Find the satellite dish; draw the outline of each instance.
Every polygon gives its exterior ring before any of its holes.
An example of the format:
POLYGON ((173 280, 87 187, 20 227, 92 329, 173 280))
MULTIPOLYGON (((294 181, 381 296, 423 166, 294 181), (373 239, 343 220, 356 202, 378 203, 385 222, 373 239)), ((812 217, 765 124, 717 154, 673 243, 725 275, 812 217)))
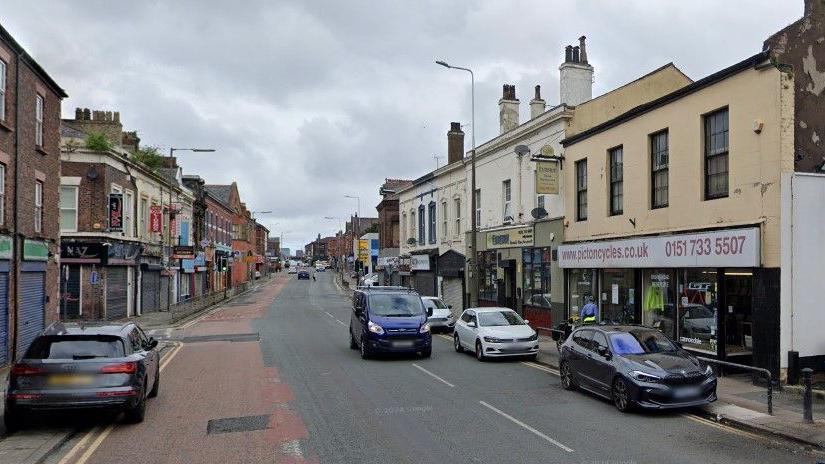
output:
POLYGON ((531 216, 535 219, 540 219, 544 218, 548 216, 548 212, 543 208, 538 207, 540 208, 534 208, 531 212, 531 216))
POLYGON ((410 246, 416 245, 417 242, 415 238, 409 238, 406 243, 408 244, 406 245, 412 245, 410 246))
POLYGON ((529 155, 531 151, 529 147, 525 145, 517 145, 515 148, 515 152, 518 156, 522 156, 529 155))

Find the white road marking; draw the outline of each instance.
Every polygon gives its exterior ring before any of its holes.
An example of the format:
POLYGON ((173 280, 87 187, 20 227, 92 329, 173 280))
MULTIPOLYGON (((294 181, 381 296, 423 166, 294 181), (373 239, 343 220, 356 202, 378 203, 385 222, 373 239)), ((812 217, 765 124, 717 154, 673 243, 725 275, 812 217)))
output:
POLYGON ((454 387, 456 386, 446 380, 435 374, 422 367, 415 363, 413 363, 412 366, 421 371, 440 381, 441 382, 450 387, 454 387))
POLYGON ((347 325, 347 324, 340 320, 336 319, 335 319, 340 325, 341 323, 341 325, 346 327, 347 325))
POLYGON ((300 443, 297 439, 283 443, 280 447, 281 447, 281 452, 285 455, 294 457, 299 458, 303 458, 303 454, 300 443))
POLYGON ((571 454, 574 450, 553 439, 541 432, 519 420, 502 411, 483 401, 479 401, 479 403, 498 414, 516 424, 554 445, 571 454))
POLYGON ((560 376, 560 372, 551 368, 537 363, 532 362, 528 362, 524 361, 526 362, 522 362, 522 364, 554 375, 559 376, 560 376))

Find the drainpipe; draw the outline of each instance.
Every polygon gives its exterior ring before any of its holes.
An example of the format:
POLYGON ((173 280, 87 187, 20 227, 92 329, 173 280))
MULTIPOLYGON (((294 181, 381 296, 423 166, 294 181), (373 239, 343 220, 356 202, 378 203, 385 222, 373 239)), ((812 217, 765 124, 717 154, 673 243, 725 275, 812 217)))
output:
POLYGON ((14 298, 13 315, 14 313, 13 324, 8 333, 13 334, 11 338, 11 363, 17 359, 17 351, 19 311, 19 305, 20 261, 19 226, 20 219, 19 208, 20 202, 19 198, 20 170, 20 145, 21 89, 20 82, 22 61, 19 51, 16 56, 15 85, 15 124, 14 147, 14 162, 15 170, 13 191, 14 197, 14 216, 11 277, 14 291, 9 296, 14 298))

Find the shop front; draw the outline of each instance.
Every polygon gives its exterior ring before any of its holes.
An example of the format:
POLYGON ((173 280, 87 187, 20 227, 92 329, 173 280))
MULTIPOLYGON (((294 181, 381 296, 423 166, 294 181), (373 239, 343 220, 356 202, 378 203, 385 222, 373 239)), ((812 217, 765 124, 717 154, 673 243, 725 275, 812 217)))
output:
POLYGON ((539 221, 534 224, 534 247, 530 248, 526 247, 522 249, 522 260, 523 264, 522 279, 522 308, 524 316, 535 329, 547 333, 555 324, 565 319, 563 276, 563 272, 558 266, 558 245, 561 241, 564 229, 563 219, 557 218, 539 221))
POLYGON ((436 275, 438 251, 436 248, 431 250, 424 250, 411 254, 410 259, 411 280, 413 288, 422 296, 438 296, 436 275))
POLYGON ((437 258, 437 263, 439 287, 439 294, 444 302, 451 307, 453 315, 459 316, 465 307, 464 294, 465 296, 464 277, 466 259, 464 255, 453 250, 447 250, 437 258))
POLYGON ((491 230, 482 233, 483 238, 482 242, 483 248, 478 251, 479 281, 479 306, 497 306, 510 308, 521 312, 523 295, 522 286, 523 252, 534 248, 534 230, 532 225, 505 229, 491 230))
POLYGON ((590 296, 599 306, 599 320, 608 323, 635 323, 657 328, 694 353, 772 369, 778 368, 778 355, 775 351, 774 333, 778 333, 779 316, 778 295, 767 297, 757 287, 773 288, 778 286, 779 270, 760 267, 760 231, 757 227, 704 232, 563 245, 559 249, 559 266, 566 270, 568 313, 577 315, 590 296))

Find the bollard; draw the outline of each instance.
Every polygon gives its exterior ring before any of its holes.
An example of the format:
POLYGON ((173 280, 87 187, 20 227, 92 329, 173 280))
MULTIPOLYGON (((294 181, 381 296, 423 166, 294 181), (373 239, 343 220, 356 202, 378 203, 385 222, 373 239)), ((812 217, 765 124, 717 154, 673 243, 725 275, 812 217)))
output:
POLYGON ((808 423, 813 423, 812 404, 812 376, 813 370, 809 368, 805 368, 801 370, 803 378, 803 383, 805 388, 803 396, 803 420, 808 423))

